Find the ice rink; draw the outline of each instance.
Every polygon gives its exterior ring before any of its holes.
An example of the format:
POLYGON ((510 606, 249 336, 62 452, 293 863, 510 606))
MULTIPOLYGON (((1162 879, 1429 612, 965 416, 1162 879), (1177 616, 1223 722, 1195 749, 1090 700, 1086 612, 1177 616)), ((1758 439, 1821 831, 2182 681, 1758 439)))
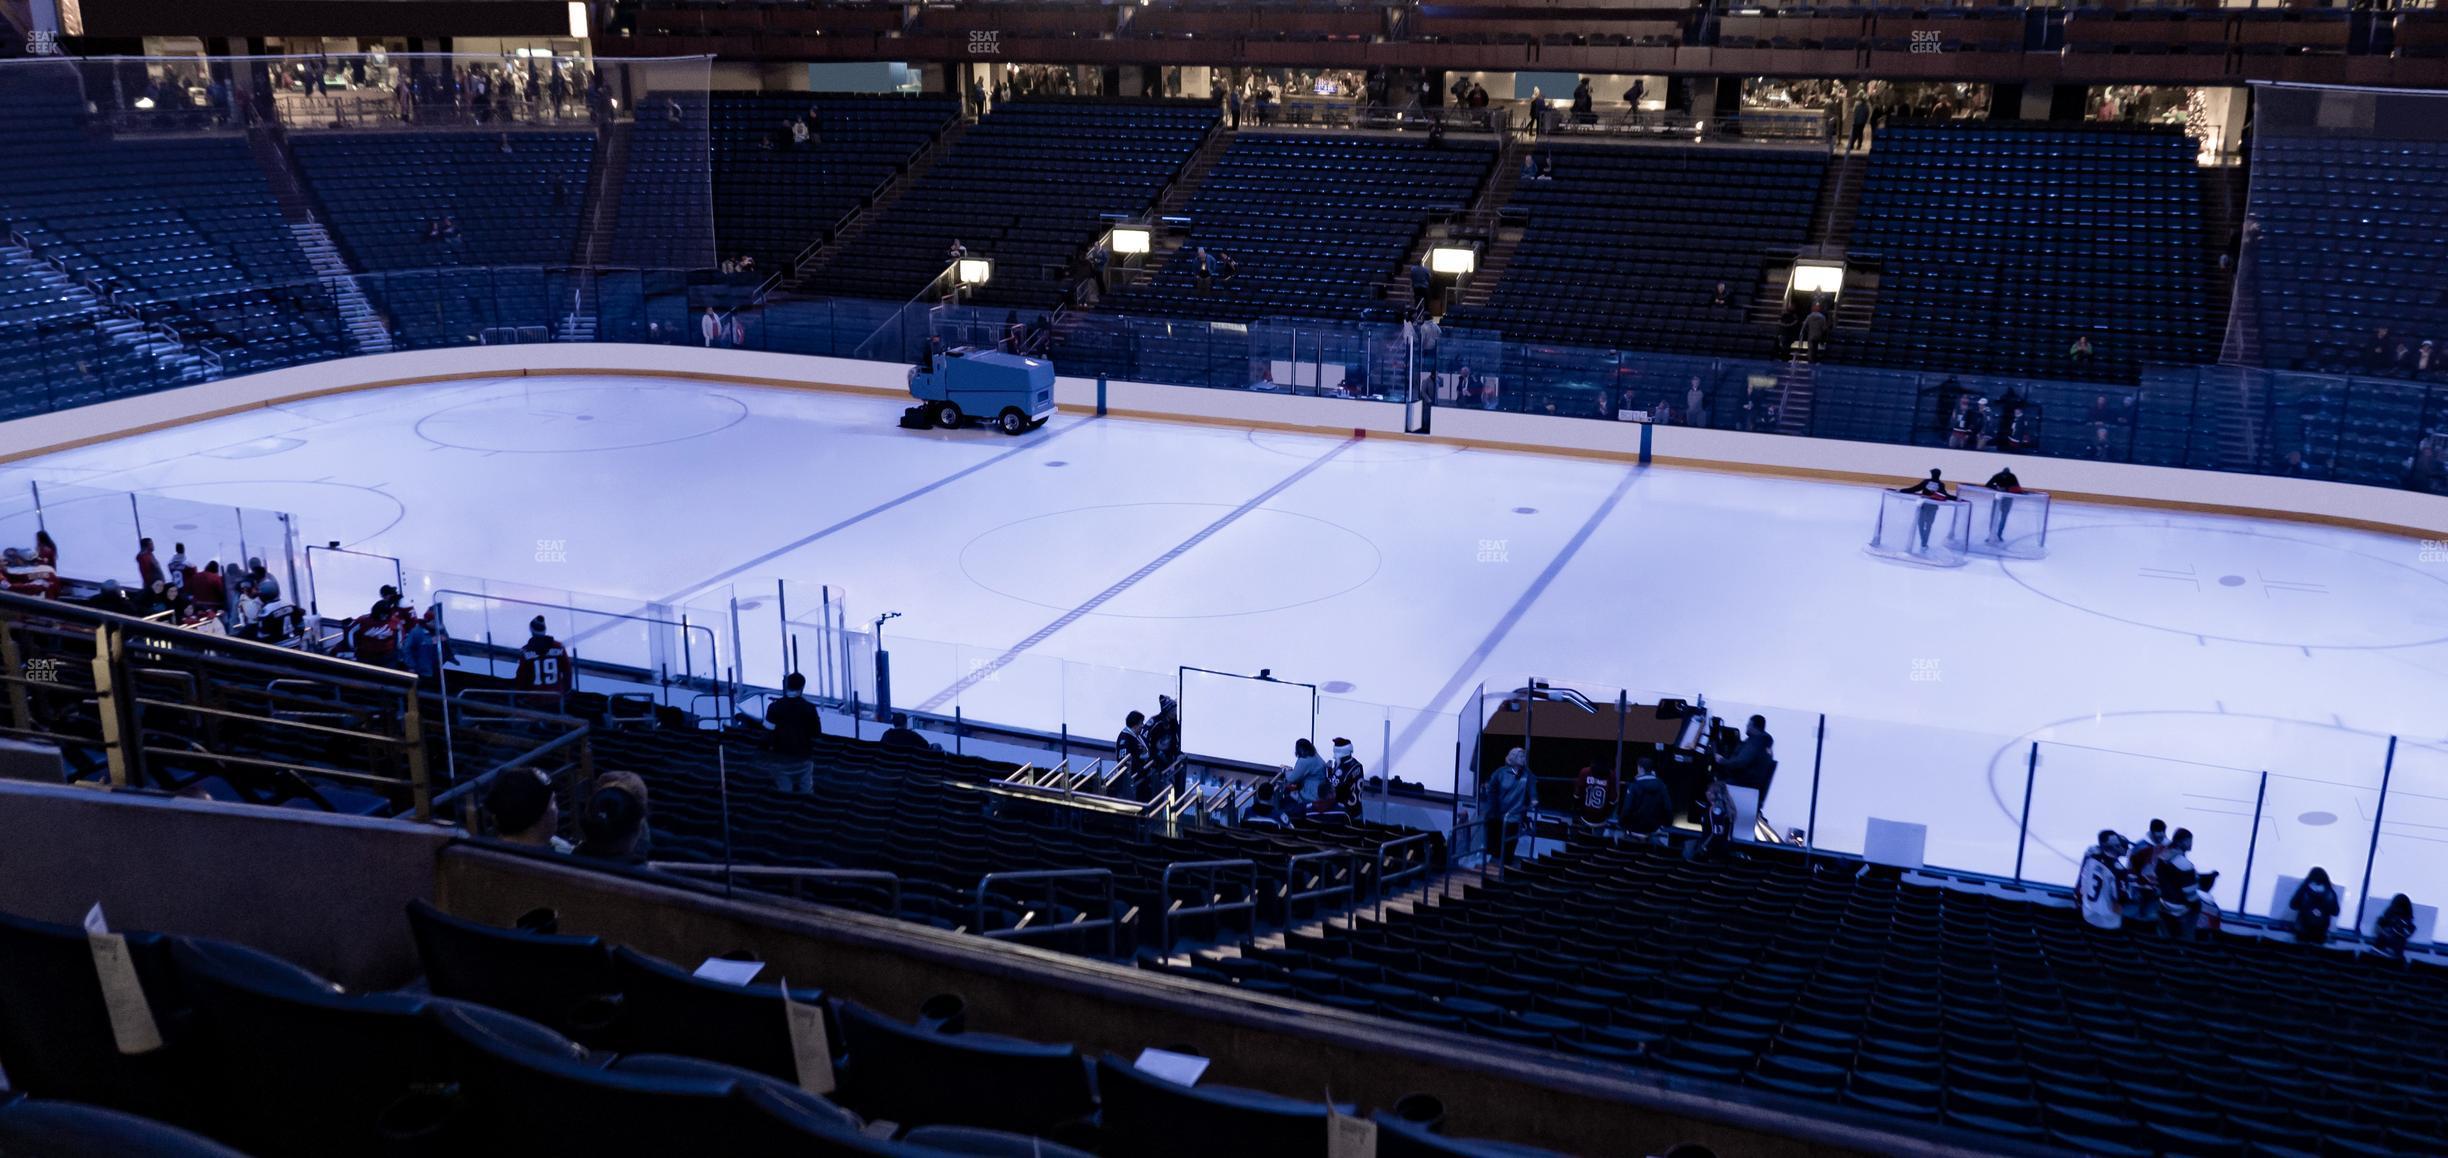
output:
MULTIPOLYGON (((1499 692, 1536 675, 1602 697, 1704 694, 1718 715, 1768 714, 1782 767, 1766 811, 1781 827, 1805 824, 1815 794, 1818 843, 1854 851, 1870 815, 1928 823, 1931 863, 2064 882, 2097 827, 2136 831, 2154 814, 2198 832, 2197 862, 2229 872, 2218 893, 2233 908, 2248 845, 2255 853, 2249 908, 2265 912, 2278 879, 2320 863, 2351 890, 2362 873, 2392 736, 2398 739, 2372 891, 2436 893, 2448 860, 2448 554, 2410 540, 2315 526, 2058 503, 2045 559, 1928 570, 1865 553, 1877 496, 1861 487, 1475 450, 1382 436, 1360 439, 1063 415, 1029 436, 896 429, 899 401, 843 394, 573 376, 389 388, 270 408, 24 461, 5 473, 71 497, 82 487, 292 512, 300 541, 398 557, 421 604, 443 589, 511 591, 611 612, 676 607, 716 626, 718 661, 770 685, 781 672, 775 601, 809 624, 820 587, 845 602, 853 629, 887 611, 896 704, 1109 738, 1122 712, 1174 688, 1180 664, 1319 685, 1326 697, 1319 732, 1353 737, 1370 768, 1450 784, 1458 721, 1480 686, 1499 692), (734 656, 726 618, 736 598, 745 624, 734 656), (2017 847, 2029 771, 2032 840, 2017 847)), ((133 574, 131 533, 52 501, 44 511, 71 575, 133 574)), ((366 572, 337 589, 324 568, 325 613, 363 611, 366 572)), ((558 629, 585 653, 620 633, 588 620, 558 629)), ((31 540, 31 510, 6 506, 9 542, 31 540)), ((2025 485, 2050 487, 2048 460, 2024 460, 2025 485)), ((184 530, 147 524, 165 554, 184 530)))

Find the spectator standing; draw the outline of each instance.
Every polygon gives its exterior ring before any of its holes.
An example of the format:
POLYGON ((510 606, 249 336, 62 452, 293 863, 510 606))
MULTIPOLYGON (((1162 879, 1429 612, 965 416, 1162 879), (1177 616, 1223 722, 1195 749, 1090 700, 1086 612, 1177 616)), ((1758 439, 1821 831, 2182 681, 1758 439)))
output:
POLYGON ((2117 861, 2127 850, 2127 840, 2111 829, 2102 829, 2098 834, 2097 843, 2086 851, 2077 880, 2077 896, 2084 922, 2095 928, 2111 931, 2121 929, 2123 921, 2123 908, 2130 898, 2127 877, 2117 861))
POLYGON ((607 772, 595 780, 581 822, 582 839, 574 851, 576 856, 623 865, 643 865, 650 839, 647 785, 636 775, 628 772, 607 772))
POLYGON ((1825 352, 1832 324, 1821 305, 1814 303, 1809 314, 1802 320, 1800 331, 1802 339, 1807 346, 1810 354, 1815 357, 1825 352))
POLYGON ((200 613, 219 616, 226 612, 228 604, 226 587, 218 560, 207 561, 202 569, 188 576, 186 587, 195 607, 200 613))
POLYGON ((161 565, 156 557, 153 541, 147 537, 140 539, 140 549, 135 558, 139 573, 140 585, 148 589, 165 580, 165 574, 161 565))
POLYGON ((723 324, 714 309, 709 306, 700 318, 700 328, 702 345, 709 348, 715 345, 723 334, 723 324))
POLYGON ((2088 335, 2077 335, 2068 351, 2069 364, 2075 373, 2085 373, 2091 369, 2094 357, 2094 350, 2088 335))
POLYGON ((1638 760, 1636 777, 1625 789, 1620 814, 1622 826, 1632 835, 1656 842, 1662 842, 1671 825, 1673 810, 1672 795, 1647 756, 1638 760))
POLYGON ((1699 376, 1692 376, 1686 395, 1684 415, 1685 424, 1697 427, 1706 426, 1706 395, 1699 376))
POLYGON ((518 690, 527 694, 521 697, 521 703, 535 711, 560 712, 574 684, 574 665, 565 647, 550 634, 545 616, 539 615, 530 620, 530 637, 521 647, 513 682, 518 690))
POLYGON ((557 835, 560 814, 556 797, 545 774, 535 768, 521 767, 506 770, 497 775, 487 791, 484 804, 497 838, 509 843, 547 849, 553 852, 566 854, 573 851, 573 846, 557 835))
POLYGON ((35 538, 34 558, 42 565, 56 570, 58 565, 58 548, 56 542, 45 529, 38 529, 35 538))
POLYGON ((1850 118, 1850 134, 1846 148, 1848 153, 1861 148, 1870 123, 1870 109, 1867 99, 1856 98, 1850 118))
POLYGON ((782 695, 767 706, 765 720, 770 729, 769 748, 780 765, 776 777, 778 789, 786 793, 812 793, 814 786, 814 738, 822 734, 821 718, 816 707, 805 698, 806 676, 794 670, 784 677, 782 695))
POLYGON ((2298 886, 2289 902, 2289 908, 2293 915, 2296 939, 2301 943, 2321 944, 2326 942, 2333 923, 2341 911, 2340 898, 2324 867, 2314 866, 2298 886))
POLYGON ((167 565, 166 578, 172 588, 184 591, 189 577, 189 565, 186 555, 186 548, 183 542, 174 544, 174 552, 167 565))
POLYGON ((2405 958, 2407 947, 2416 930, 2413 906, 2408 895, 2400 893, 2394 895, 2376 922, 2373 944, 2376 949, 2394 959, 2401 961, 2405 958))
POLYGON ((438 679, 444 660, 442 636, 434 607, 429 606, 422 616, 410 621, 400 643, 409 669, 423 679, 438 679))
POLYGON ((1724 780, 1716 779, 1710 782, 1703 794, 1702 831, 1698 839, 1685 847, 1685 858, 1695 861, 1719 861, 1729 856, 1736 825, 1736 809, 1724 780))
POLYGON ((1509 865, 1516 859, 1516 844, 1526 828, 1534 797, 1534 779, 1527 765, 1526 750, 1517 747, 1511 750, 1490 781, 1490 806, 1487 819, 1487 841, 1490 855, 1501 865, 1509 865))
POLYGON ((1595 123, 1594 98, 1589 79, 1585 76, 1580 79, 1571 97, 1571 108, 1575 124, 1587 125, 1595 123))
POLYGON ((1150 784, 1153 774, 1153 756, 1146 734, 1146 718, 1143 712, 1133 710, 1126 715, 1125 725, 1116 737, 1116 758, 1128 768, 1126 783, 1135 799, 1147 799, 1151 794, 1150 784))
POLYGON ((1239 89, 1235 87, 1227 90, 1225 97, 1230 129, 1237 130, 1240 123, 1240 118, 1242 98, 1239 89))

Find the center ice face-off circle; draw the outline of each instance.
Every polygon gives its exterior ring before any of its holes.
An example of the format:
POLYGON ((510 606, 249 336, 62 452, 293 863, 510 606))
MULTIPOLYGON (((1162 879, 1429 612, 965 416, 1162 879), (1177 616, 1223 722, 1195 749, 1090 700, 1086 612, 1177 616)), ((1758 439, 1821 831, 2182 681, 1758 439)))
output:
POLYGON ((677 442, 718 432, 742 421, 749 411, 738 399, 708 391, 674 387, 608 385, 517 391, 449 407, 426 416, 415 425, 418 435, 446 447, 498 453, 559 453, 629 449, 677 442))

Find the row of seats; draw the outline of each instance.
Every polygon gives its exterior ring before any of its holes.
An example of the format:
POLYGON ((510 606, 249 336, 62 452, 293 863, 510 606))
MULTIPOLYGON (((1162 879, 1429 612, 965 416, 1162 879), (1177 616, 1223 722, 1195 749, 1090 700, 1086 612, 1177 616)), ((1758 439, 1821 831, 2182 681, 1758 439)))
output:
POLYGON ((1553 175, 1522 180, 1507 209, 1524 219, 1522 240, 1485 301, 1454 312, 1449 323, 1499 330, 1513 339, 1704 354, 1755 356, 1766 346, 1765 335, 1744 323, 1744 310, 1760 290, 1762 268, 1777 252, 1791 253, 1807 236, 1827 160, 1817 151, 1732 150, 1688 147, 1566 145, 1540 150, 1553 175), (1710 306, 1718 282, 1726 283, 1729 305, 1710 306))
MULTIPOLYGON (((179 333, 191 351, 209 353, 230 374, 334 357, 346 351, 335 306, 285 227, 268 181, 238 134, 213 134, 155 139, 115 139, 85 130, 81 111, 63 99, 48 70, 14 70, 0 85, 0 103, 23 100, 6 129, 15 164, 0 173, 0 220, 38 255, 111 304, 117 317, 164 325, 179 333)), ((136 360, 106 356, 73 377, 64 405, 179 382, 173 373, 139 374, 136 360)), ((102 308, 88 298, 87 312, 102 308)))
POLYGON ((1979 888, 1907 883, 1762 847, 1728 864, 1695 863, 1666 848, 1575 846, 1465 889, 1442 903, 1287 938, 1285 948, 1155 967, 1189 977, 1597 1059, 2096 1155, 2364 1155, 2448 1153, 2448 1061, 2429 1029, 2448 1008, 2439 971, 2257 938, 2178 943, 2149 932, 2092 930, 2066 905, 1979 888))
MULTIPOLYGON (((144 1012, 161 1046, 123 1052, 85 930, 0 914, 0 1058, 15 1089, 43 1098, 88 1103, 187 1127, 262 1158, 311 1158, 342 1153, 453 1154, 486 1150, 655 1155, 695 1152, 717 1140, 725 1152, 761 1155, 1141 1155, 1328 1154, 1327 1106, 1232 1087, 1174 1085, 1109 1054, 1090 1066, 1075 1048, 969 1032, 937 1002, 908 1024, 812 988, 706 980, 681 966, 589 937, 493 927, 451 916, 419 900, 407 912, 430 992, 354 993, 283 960, 235 944, 141 932, 123 934, 144 1012), (788 1004, 820 1011, 824 1052, 792 1024, 788 1004)), ((1380 1153, 1395 1155, 1537 1154, 1440 1137, 1427 1126, 1382 1113, 1380 1153)), ((0 1107, 0 1139, 9 1139, 8 1110, 0 1107)))
MULTIPOLYGON (((718 762, 712 733, 656 728, 609 730, 593 740, 599 766, 634 770, 647 780, 654 804, 657 860, 721 864, 727 848, 736 863, 787 868, 881 870, 898 875, 901 909, 891 911, 884 890, 864 884, 825 889, 821 898, 947 928, 979 931, 1027 926, 1046 931, 1031 943, 1100 955, 1107 951, 1102 932, 1066 929, 1080 919, 1116 922, 1115 952, 1161 947, 1155 915, 1177 906, 1204 904, 1203 883, 1186 877, 1166 883, 1168 865, 1243 858, 1256 864, 1251 913, 1171 923, 1163 936, 1209 940, 1251 936, 1266 928, 1317 915, 1314 907, 1297 913, 1286 897, 1319 889, 1335 890, 1342 905, 1373 898, 1387 885, 1378 878, 1380 847, 1415 832, 1369 821, 1280 832, 1196 827, 1140 840, 1127 832, 1079 832, 1018 802, 995 803, 981 787, 1011 770, 992 761, 838 737, 817 738, 818 793, 793 792, 777 786, 783 766, 764 753, 732 743, 718 762), (1101 893, 1065 888, 1054 897, 990 895, 982 929, 976 911, 979 882, 989 872, 1104 868, 1114 876, 1115 907, 1100 912, 1101 893), (1293 857, 1331 850, 1352 854, 1332 864, 1293 863, 1293 857), (727 822, 716 767, 728 768, 727 822)), ((1419 879, 1443 861, 1442 838, 1392 849, 1382 872, 1394 884, 1419 879)))
POLYGON ((1354 318, 1378 306, 1378 287, 1400 274, 1432 212, 1466 207, 1487 175, 1496 150, 1485 141, 1457 140, 1432 149, 1416 134, 1395 135, 1238 134, 1189 202, 1190 233, 1150 280, 1117 293, 1106 303, 1107 310, 1245 323, 1263 317, 1354 318), (1200 274, 1199 250, 1230 256, 1237 265, 1233 276, 1221 280, 1200 274))
POLYGON ((444 266, 564 266, 572 263, 596 144, 593 133, 518 130, 489 132, 297 133, 290 142, 301 181, 317 202, 338 243, 361 272, 444 266), (430 236, 430 227, 447 219, 457 224, 457 238, 430 236))
POLYGON ((2448 212, 2448 147, 2439 143, 2329 136, 2266 137, 2254 143, 2245 273, 2258 314, 2263 361, 2270 368, 2448 380, 2448 300, 2440 293, 2437 272, 2448 259, 2448 241, 2440 227, 2448 212), (2426 372, 2414 357, 2374 356, 2368 347, 2382 326, 2413 349, 2423 338, 2434 341, 2435 365, 2426 372))
POLYGON ((2191 138, 2169 131, 2023 126, 1991 122, 1898 124, 1881 131, 1870 158, 1853 238, 1854 249, 1876 251, 1885 262, 1876 318, 1863 349, 1838 351, 1839 357, 1876 364, 2131 382, 2145 364, 2195 364, 2210 357, 2224 319, 2212 316, 2213 269, 2201 220, 2201 188, 2191 138), (2090 340, 2089 357, 2072 354, 2077 337, 2090 340))
POLYGON ((803 284, 812 291, 904 300, 924 290, 944 272, 955 240, 974 255, 994 260, 993 279, 974 298, 978 305, 1048 309, 1064 296, 1065 279, 1105 227, 1106 215, 1143 216, 1217 123, 1217 110, 1210 102, 1031 99, 1005 101, 966 132, 922 178, 803 284))

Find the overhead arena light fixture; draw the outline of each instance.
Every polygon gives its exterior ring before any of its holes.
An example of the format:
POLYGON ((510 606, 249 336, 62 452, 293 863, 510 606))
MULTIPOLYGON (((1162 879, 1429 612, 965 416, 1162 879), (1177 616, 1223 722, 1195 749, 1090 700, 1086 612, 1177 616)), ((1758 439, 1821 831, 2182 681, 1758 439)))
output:
POLYGON ((1794 295, 1801 296, 1824 294, 1832 299, 1839 297, 1843 286, 1845 267, 1840 263, 1810 262, 1797 262, 1792 269, 1790 282, 1794 295))
POLYGON ((1112 253, 1117 256, 1146 255, 1152 250, 1152 231, 1146 226, 1124 225, 1112 228, 1110 248, 1112 253))
POLYGON ((973 257, 962 257, 955 262, 956 268, 955 275, 958 283, 965 286, 975 286, 987 284, 991 278, 993 264, 990 259, 973 257))
POLYGON ((1476 249, 1464 246, 1437 246, 1430 251, 1430 268, 1435 274, 1457 277, 1474 273, 1476 266, 1476 249))
POLYGON ((580 0, 571 0, 566 6, 569 29, 569 36, 573 39, 584 40, 589 37, 588 5, 580 0))

